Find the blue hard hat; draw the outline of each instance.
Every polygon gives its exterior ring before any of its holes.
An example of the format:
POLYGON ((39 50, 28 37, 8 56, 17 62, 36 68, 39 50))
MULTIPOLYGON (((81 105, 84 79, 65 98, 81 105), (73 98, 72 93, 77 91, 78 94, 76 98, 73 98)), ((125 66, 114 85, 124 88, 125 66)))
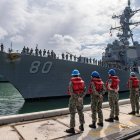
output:
POLYGON ((108 74, 113 75, 113 76, 116 75, 116 71, 114 69, 110 69, 108 72, 108 74))
POLYGON ((78 70, 76 69, 73 70, 71 75, 74 76, 79 76, 80 74, 78 70))
POLYGON ((91 75, 93 77, 100 77, 100 75, 97 71, 93 71, 91 75))
POLYGON ((130 75, 131 76, 135 76, 136 75, 135 72, 131 72, 130 75))

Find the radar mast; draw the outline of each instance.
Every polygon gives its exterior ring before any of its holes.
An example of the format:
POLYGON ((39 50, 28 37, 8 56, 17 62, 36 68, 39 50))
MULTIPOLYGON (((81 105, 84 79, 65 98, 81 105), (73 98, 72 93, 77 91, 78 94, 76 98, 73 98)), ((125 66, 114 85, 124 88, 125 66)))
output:
POLYGON ((133 16, 138 12, 140 11, 140 9, 136 10, 132 10, 131 8, 131 4, 130 0, 128 0, 128 6, 126 6, 122 14, 120 15, 113 15, 112 18, 115 19, 119 19, 120 23, 120 26, 116 27, 112 27, 111 26, 110 31, 114 30, 118 30, 120 32, 117 35, 117 36, 123 45, 126 46, 129 44, 129 40, 130 38, 134 46, 134 42, 132 30, 137 26, 140 25, 140 24, 139 20, 138 22, 132 22, 130 21, 133 16), (132 25, 133 27, 133 28, 131 27, 132 25))

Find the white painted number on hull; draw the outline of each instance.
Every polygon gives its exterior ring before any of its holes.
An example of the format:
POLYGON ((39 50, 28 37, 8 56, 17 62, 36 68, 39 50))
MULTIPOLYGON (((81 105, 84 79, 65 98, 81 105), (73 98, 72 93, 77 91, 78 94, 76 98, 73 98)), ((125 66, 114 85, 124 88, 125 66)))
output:
MULTIPOLYGON (((36 73, 40 70, 41 66, 40 68, 41 62, 39 61, 36 61, 32 62, 30 69, 30 73, 36 73)), ((49 72, 52 66, 52 62, 49 61, 44 63, 42 68, 41 71, 41 72, 45 74, 49 72)))
POLYGON ((45 62, 42 69, 42 73, 48 73, 50 70, 52 66, 52 62, 45 62))
POLYGON ((32 62, 30 69, 30 73, 37 73, 40 65, 41 64, 40 61, 36 61, 32 62))

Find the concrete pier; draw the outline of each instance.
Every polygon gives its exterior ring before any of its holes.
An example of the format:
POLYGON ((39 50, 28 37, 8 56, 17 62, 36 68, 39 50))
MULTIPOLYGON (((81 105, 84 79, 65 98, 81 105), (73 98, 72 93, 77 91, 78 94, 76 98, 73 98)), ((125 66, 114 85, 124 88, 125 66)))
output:
MULTIPOLYGON (((91 129, 88 125, 92 122, 91 115, 90 106, 86 106, 85 109, 84 113, 85 117, 85 126, 84 124, 85 131, 80 133, 79 128, 79 119, 77 113, 76 116, 76 133, 75 135, 71 135, 66 133, 65 130, 69 128, 69 120, 70 118, 68 113, 68 109, 62 109, 50 111, 39 112, 21 115, 15 115, 3 117, 0 118, 0 140, 94 140, 99 139, 110 140, 114 139, 119 140, 124 138, 125 137, 131 139, 131 134, 136 134, 134 133, 140 134, 139 130, 140 126, 140 116, 136 115, 135 116, 131 115, 127 115, 129 114, 127 113, 131 111, 131 107, 129 103, 129 100, 122 100, 124 101, 120 101, 120 120, 112 123, 104 122, 104 127, 98 127, 98 125, 96 129, 91 129)), ((109 117, 110 110, 108 106, 108 103, 104 103, 103 106, 103 111, 104 119, 109 117)), ((140 139, 140 136, 136 136, 135 138, 140 139)))

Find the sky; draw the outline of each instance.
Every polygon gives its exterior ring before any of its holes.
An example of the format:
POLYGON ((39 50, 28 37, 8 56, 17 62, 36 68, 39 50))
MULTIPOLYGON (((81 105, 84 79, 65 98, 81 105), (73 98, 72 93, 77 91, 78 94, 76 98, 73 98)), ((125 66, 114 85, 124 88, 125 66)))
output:
MULTIPOLYGON (((50 50, 54 50, 59 56, 62 53, 69 52, 78 56, 81 55, 86 57, 90 57, 100 59, 105 48, 107 44, 112 42, 116 37, 116 32, 112 32, 112 38, 109 33, 110 26, 114 26, 113 27, 118 25, 118 21, 111 18, 113 14, 119 15, 123 10, 127 4, 127 0, 19 0, 0 0, 0 42, 3 43, 7 50, 10 46, 12 41, 13 49, 21 51, 24 45, 30 48, 35 48, 36 44, 38 44, 38 48, 43 49, 50 50)), ((140 9, 140 0, 131 0, 132 9, 140 9)), ((134 39, 140 42, 140 27, 137 27, 134 31, 134 39)), ((133 17, 133 21, 140 21, 140 12, 133 17)))

